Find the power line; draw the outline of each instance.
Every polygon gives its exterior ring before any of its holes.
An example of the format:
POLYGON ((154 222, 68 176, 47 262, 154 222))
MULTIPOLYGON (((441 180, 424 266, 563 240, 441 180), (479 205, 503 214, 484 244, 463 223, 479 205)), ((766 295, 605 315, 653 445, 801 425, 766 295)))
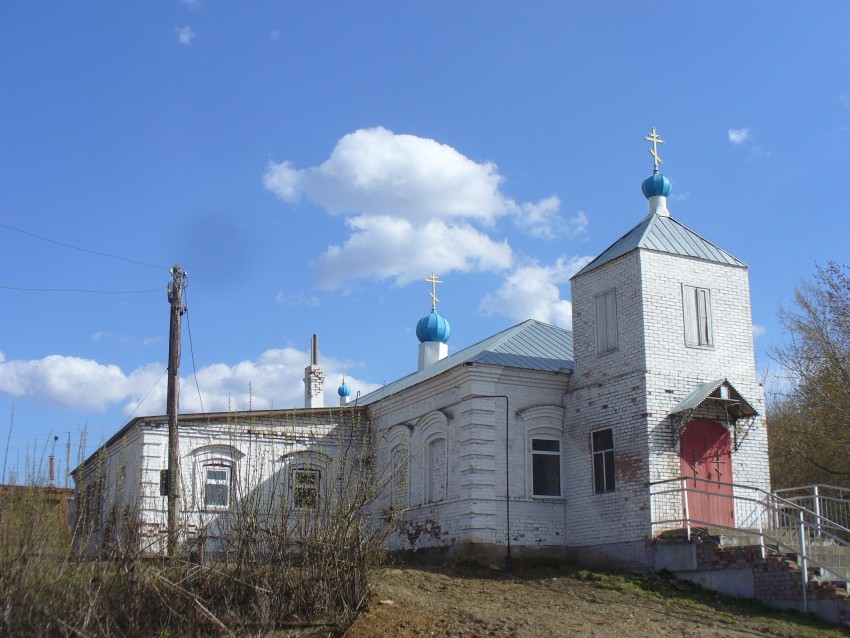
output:
MULTIPOLYGON (((186 302, 185 306, 186 310, 187 326, 189 338, 190 351, 192 362, 194 379, 199 398, 201 413, 205 414, 201 392, 199 387, 193 344, 191 328, 188 309, 188 300, 186 294, 186 302)), ((184 285, 184 293, 185 295, 185 290, 188 286, 187 281, 184 285)))
POLYGON ((164 266, 156 265, 117 255, 102 251, 98 251, 84 248, 67 243, 47 238, 16 227, 9 226, 4 224, 0 224, 0 228, 2 228, 16 232, 47 242, 83 252, 111 258, 146 267, 169 270, 164 266))
POLYGON ((106 291, 83 289, 40 288, 20 287, 0 284, 0 289, 4 289, 28 292, 58 292, 81 293, 86 293, 106 295, 140 294, 155 293, 161 292, 161 289, 136 290, 130 291, 106 291))

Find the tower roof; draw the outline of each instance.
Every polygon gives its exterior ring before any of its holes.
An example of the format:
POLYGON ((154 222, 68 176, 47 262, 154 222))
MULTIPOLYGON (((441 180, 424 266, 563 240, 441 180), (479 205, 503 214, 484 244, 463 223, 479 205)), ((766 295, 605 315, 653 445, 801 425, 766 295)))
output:
POLYGON ((646 218, 615 242, 577 273, 574 277, 581 275, 637 249, 643 249, 670 254, 701 259, 707 261, 746 268, 748 265, 671 217, 650 213, 646 218))

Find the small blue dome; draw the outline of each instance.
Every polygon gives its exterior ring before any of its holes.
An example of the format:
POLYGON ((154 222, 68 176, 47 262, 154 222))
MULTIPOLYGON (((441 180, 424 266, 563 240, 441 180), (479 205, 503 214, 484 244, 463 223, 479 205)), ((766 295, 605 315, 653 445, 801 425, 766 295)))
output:
POLYGON ((343 381, 343 383, 339 386, 338 391, 338 395, 341 397, 346 397, 350 396, 350 389, 348 385, 343 381))
POLYGON ((420 343, 425 342, 439 342, 446 343, 450 337, 451 329, 449 322, 433 309, 430 314, 421 318, 417 324, 416 331, 416 335, 420 343))
POLYGON ((654 196, 662 196, 667 197, 670 193, 672 188, 669 179, 662 175, 658 170, 654 170, 652 175, 643 181, 641 189, 644 195, 648 199, 654 196))

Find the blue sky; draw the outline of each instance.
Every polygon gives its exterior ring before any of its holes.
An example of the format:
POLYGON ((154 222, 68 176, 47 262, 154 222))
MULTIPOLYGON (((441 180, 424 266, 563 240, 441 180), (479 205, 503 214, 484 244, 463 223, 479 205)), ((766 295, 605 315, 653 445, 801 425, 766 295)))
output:
POLYGON ((452 323, 450 352, 529 317, 569 326, 569 276, 647 214, 640 184, 653 168, 644 137, 654 125, 665 140, 662 171, 672 180, 671 215, 749 264, 758 367, 770 366, 766 352, 784 338, 776 321, 777 306, 790 302, 793 286, 829 258, 847 264, 850 145, 850 4, 773 2, 651 3, 497 2, 163 2, 6 2, 0 5, 0 376, 0 437, 6 473, 39 464, 54 435, 62 478, 68 436, 76 457, 80 430, 88 430, 88 452, 133 416, 164 412, 169 266, 179 262, 189 273, 183 347, 181 408, 210 410, 301 406, 310 335, 317 331, 332 404, 343 366, 355 394, 416 370, 415 321, 431 309, 425 277, 435 270, 442 280, 439 309, 452 323))

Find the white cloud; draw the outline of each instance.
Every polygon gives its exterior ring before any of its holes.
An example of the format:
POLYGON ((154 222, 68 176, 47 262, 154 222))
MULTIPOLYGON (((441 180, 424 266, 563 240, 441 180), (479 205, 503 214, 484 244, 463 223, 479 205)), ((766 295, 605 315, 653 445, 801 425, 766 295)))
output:
POLYGON ((839 95, 839 100, 844 107, 850 109, 850 94, 844 93, 843 93, 839 95))
POLYGON ((482 301, 479 309, 486 314, 491 315, 498 314, 507 316, 517 321, 533 318, 548 323, 567 328, 572 327, 571 302, 561 298, 560 286, 567 284, 570 278, 592 259, 591 257, 560 257, 553 266, 542 266, 535 262, 518 267, 507 276, 503 284, 497 291, 487 294, 482 301))
POLYGON ((198 10, 200 7, 200 0, 181 0, 183 4, 184 4, 191 10, 198 10))
POLYGON ((766 328, 760 325, 756 324, 752 324, 752 329, 753 337, 756 338, 763 336, 767 332, 766 328))
POLYGON ((765 150, 762 146, 758 145, 752 147, 749 155, 747 159, 749 160, 753 159, 757 157, 765 156, 769 156, 771 155, 770 151, 765 150))
POLYGON ((512 261, 512 251, 506 241, 498 242, 468 224, 447 224, 441 220, 433 220, 418 227, 408 220, 393 217, 359 216, 346 220, 353 233, 342 246, 331 245, 316 263, 319 284, 328 288, 342 288, 352 279, 373 277, 381 280, 393 278, 398 286, 422 279, 423 273, 431 272, 438 266, 441 273, 453 271, 496 271, 510 268, 512 261))
POLYGON ((195 33, 193 31, 190 27, 186 26, 181 28, 175 28, 178 38, 178 42, 182 45, 191 46, 192 42, 195 37, 195 33))
POLYGON ((435 218, 456 219, 476 219, 488 223, 509 211, 511 204, 498 190, 502 179, 493 163, 476 163, 449 146, 431 140, 410 135, 396 135, 385 128, 360 129, 341 138, 327 161, 316 167, 298 170, 289 162, 270 165, 265 177, 265 186, 286 201, 297 202, 302 196, 334 214, 347 213, 364 215, 401 217, 413 221, 427 221, 435 218))
POLYGON ((512 265, 512 250, 508 243, 489 236, 501 218, 510 216, 525 233, 540 238, 579 234, 587 227, 587 217, 582 211, 568 221, 559 216, 560 200, 554 195, 536 202, 519 203, 502 193, 503 178, 493 162, 475 162, 449 146, 427 138, 395 133, 381 127, 358 130, 341 138, 326 161, 313 167, 298 170, 291 161, 270 164, 264 177, 265 187, 285 201, 295 205, 304 199, 335 215, 345 215, 350 234, 342 244, 329 246, 316 262, 319 284, 331 288, 343 287, 355 278, 395 279, 398 284, 408 283, 439 267, 442 274, 455 270, 500 271, 512 265))
MULTIPOLYGON (((136 369, 128 374, 115 365, 102 364, 93 360, 53 355, 37 360, 6 361, 0 352, 0 393, 83 412, 102 411, 113 405, 122 404, 125 415, 164 414, 167 389, 164 364, 153 363, 136 369)), ((206 412, 246 409, 250 407, 257 410, 275 408, 303 407, 303 371, 309 361, 309 354, 292 348, 265 351, 256 361, 244 361, 234 365, 214 364, 198 370, 197 377, 206 412)), ((201 404, 194 377, 181 378, 180 408, 184 412, 199 412, 201 404)), ((331 372, 342 369, 342 363, 327 357, 323 364, 328 375, 325 387, 325 403, 329 406, 338 405, 337 386, 331 383, 342 375, 331 372)), ((365 393, 380 387, 347 374, 346 379, 353 392, 365 393)))
POLYGON ((559 213, 561 200, 556 196, 552 196, 534 203, 525 203, 517 207, 515 213, 515 222, 524 232, 533 237, 551 239, 563 235, 573 237, 580 235, 587 229, 588 219, 584 212, 580 211, 572 218, 565 220, 559 213))
POLYGON ((310 307, 319 307, 319 299, 314 295, 309 295, 302 293, 284 293, 283 291, 279 291, 274 299, 278 303, 288 305, 302 305, 310 307))
POLYGON ((741 129, 728 129, 728 137, 730 142, 736 145, 739 145, 751 139, 751 135, 749 127, 741 129))
POLYGON ((88 411, 104 411, 108 405, 120 402, 132 394, 136 385, 149 382, 148 388, 156 381, 156 366, 141 368, 126 376, 118 366, 101 364, 93 360, 57 355, 51 355, 39 360, 15 360, 0 362, 0 392, 16 397, 28 398, 66 408, 88 411))

